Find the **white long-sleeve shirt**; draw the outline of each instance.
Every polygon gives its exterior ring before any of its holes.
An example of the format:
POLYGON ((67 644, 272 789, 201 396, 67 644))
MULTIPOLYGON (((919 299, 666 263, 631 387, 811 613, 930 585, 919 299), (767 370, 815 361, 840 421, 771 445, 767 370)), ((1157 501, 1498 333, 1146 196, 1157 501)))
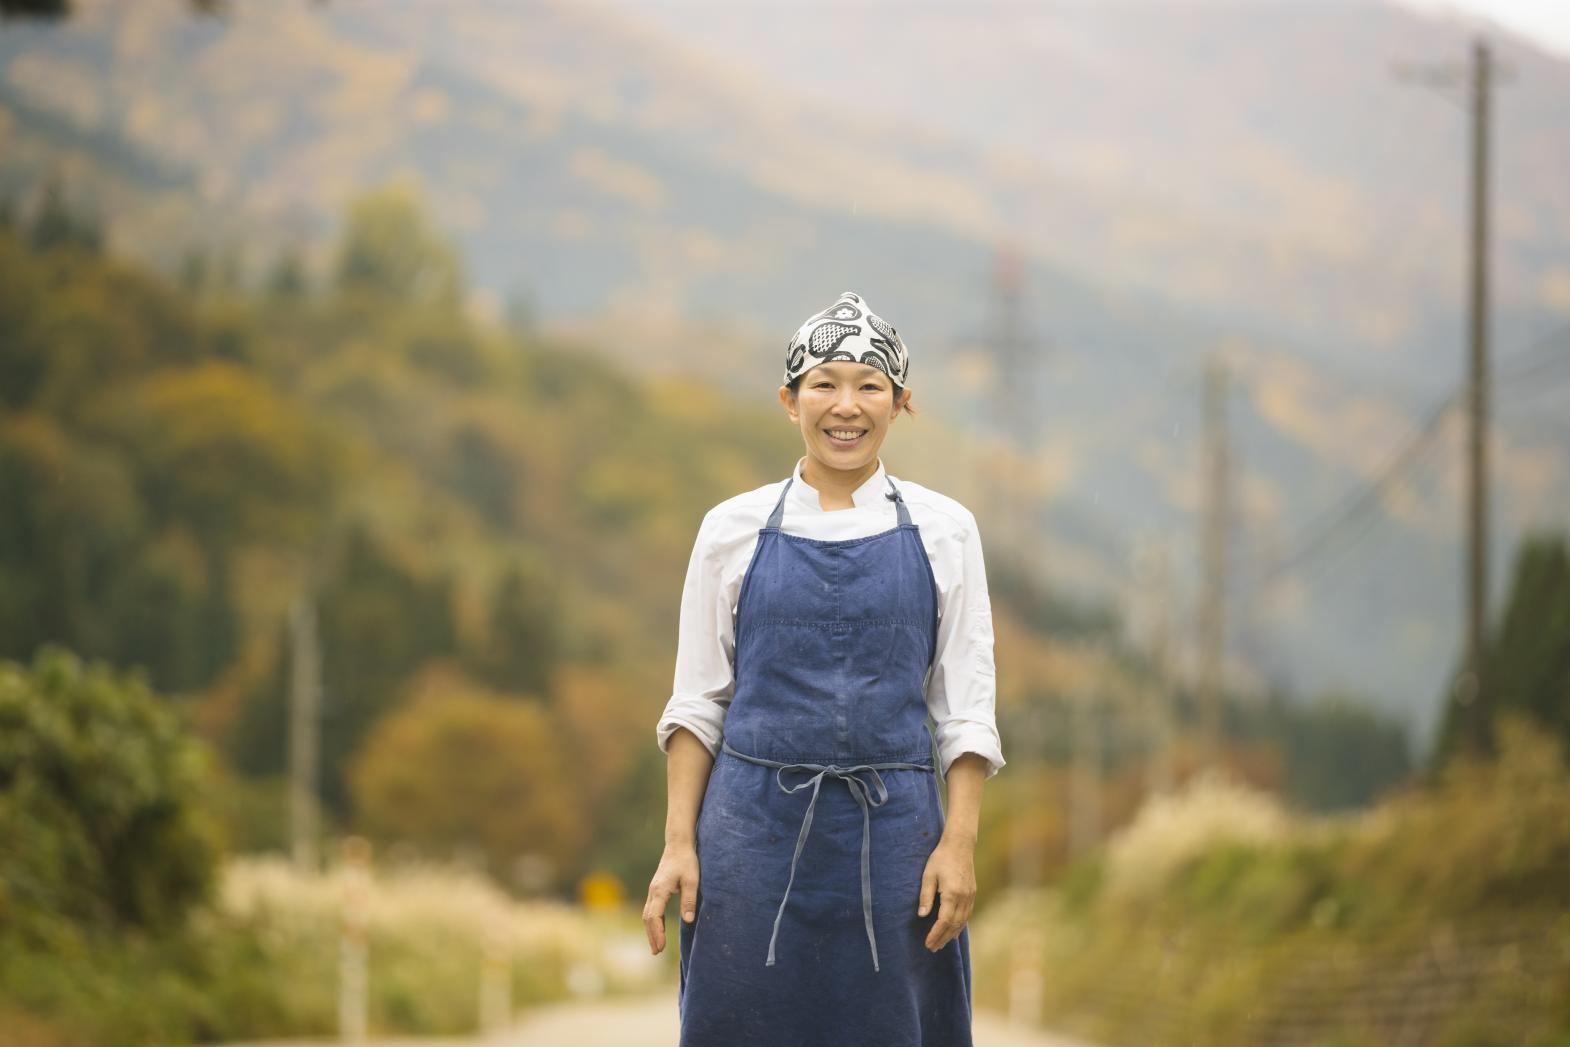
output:
MULTIPOLYGON (((942 771, 961 753, 974 752, 987 759, 989 779, 1005 764, 995 720, 995 674, 991 610, 978 529, 973 515, 958 501, 915 483, 894 478, 929 557, 938 590, 938 626, 933 666, 927 677, 925 701, 932 720, 942 771)), ((704 517, 692 552, 682 596, 673 691, 657 724, 657 744, 665 751, 677 727, 688 727, 714 755, 722 742, 723 724, 734 690, 735 617, 741 585, 757 541, 785 481, 781 480, 733 497, 715 506, 704 517)), ((888 486, 881 458, 876 472, 853 492, 851 509, 827 511, 820 506, 819 492, 801 478, 802 458, 796 465, 781 524, 783 532, 819 540, 845 540, 877 534, 897 525, 897 507, 885 496, 888 486)))

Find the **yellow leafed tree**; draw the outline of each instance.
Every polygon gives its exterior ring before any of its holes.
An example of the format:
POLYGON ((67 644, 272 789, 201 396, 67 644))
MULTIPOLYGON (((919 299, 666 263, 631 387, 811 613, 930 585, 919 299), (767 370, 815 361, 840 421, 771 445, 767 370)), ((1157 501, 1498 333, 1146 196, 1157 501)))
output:
POLYGON ((357 821, 363 830, 386 843, 403 842, 434 858, 449 858, 468 850, 482 852, 492 873, 505 881, 524 856, 544 856, 558 873, 570 867, 586 841, 586 826, 580 810, 578 783, 559 742, 558 730, 547 710, 532 700, 497 697, 453 671, 443 668, 424 673, 411 700, 379 723, 354 761, 349 777, 357 821))

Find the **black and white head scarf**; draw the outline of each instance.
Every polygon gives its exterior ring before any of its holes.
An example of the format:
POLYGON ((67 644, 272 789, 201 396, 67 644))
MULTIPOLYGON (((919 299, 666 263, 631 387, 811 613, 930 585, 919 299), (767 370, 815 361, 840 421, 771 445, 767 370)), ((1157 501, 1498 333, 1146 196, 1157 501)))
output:
POLYGON ((797 331, 788 344, 784 385, 816 366, 829 361, 850 361, 871 365, 885 372, 897 388, 906 386, 909 359, 906 347, 892 326, 870 311, 863 299, 853 292, 848 291, 841 294, 832 306, 806 321, 797 331))

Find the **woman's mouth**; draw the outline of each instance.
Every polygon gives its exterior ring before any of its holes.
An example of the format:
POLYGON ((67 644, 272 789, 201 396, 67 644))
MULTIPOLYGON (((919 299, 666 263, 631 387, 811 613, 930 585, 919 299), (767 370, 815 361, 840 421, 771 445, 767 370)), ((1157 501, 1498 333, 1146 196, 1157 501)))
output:
POLYGON ((847 429, 827 429, 823 430, 829 438, 831 445, 839 450, 854 447, 868 430, 853 428, 847 429))

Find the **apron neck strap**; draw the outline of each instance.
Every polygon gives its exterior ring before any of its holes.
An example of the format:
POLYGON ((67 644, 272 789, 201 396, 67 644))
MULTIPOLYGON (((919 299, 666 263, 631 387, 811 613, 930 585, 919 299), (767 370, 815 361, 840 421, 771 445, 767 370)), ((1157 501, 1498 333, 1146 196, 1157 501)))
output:
POLYGON ((912 522, 907 507, 899 490, 890 477, 884 474, 891 490, 885 497, 895 503, 898 519, 899 526, 909 526, 912 522))
POLYGON ((781 526, 786 496, 795 477, 790 477, 786 481, 778 500, 767 520, 765 529, 777 529, 781 526))

